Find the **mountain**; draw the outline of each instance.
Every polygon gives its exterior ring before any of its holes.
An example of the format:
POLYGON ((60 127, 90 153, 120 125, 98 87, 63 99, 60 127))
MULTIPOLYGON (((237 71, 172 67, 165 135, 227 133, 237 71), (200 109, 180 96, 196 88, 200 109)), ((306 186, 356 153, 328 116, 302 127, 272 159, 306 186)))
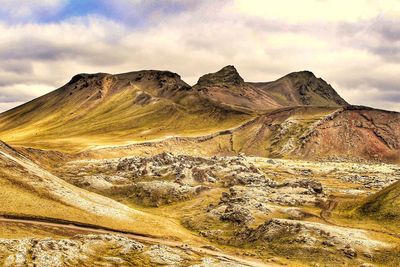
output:
POLYGON ((185 83, 178 74, 168 71, 146 70, 113 75, 104 73, 75 75, 66 85, 50 93, 4 113, 0 114, 0 139, 14 145, 75 152, 105 146, 138 144, 148 146, 168 144, 168 150, 182 150, 186 153, 191 153, 179 142, 186 142, 206 155, 244 153, 258 156, 319 159, 383 160, 390 162, 400 162, 400 120, 399 113, 348 105, 329 84, 309 71, 293 72, 273 82, 245 82, 234 66, 227 66, 216 72, 203 75, 193 87, 185 83))
POLYGON ((200 92, 205 97, 220 104, 261 111, 290 106, 332 106, 336 107, 349 105, 348 103, 340 97, 332 87, 320 78, 316 78, 314 74, 308 71, 295 72, 287 75, 273 82, 255 83, 245 82, 236 70, 234 66, 226 66, 217 72, 207 74, 201 77, 193 88, 200 92))
POLYGON ((366 107, 348 106, 337 111, 318 122, 306 133, 301 138, 301 145, 299 151, 301 155, 306 157, 327 156, 350 159, 352 160, 360 158, 370 160, 392 162, 396 163, 400 162, 400 113, 374 109, 366 107))
POLYGON ((190 86, 181 80, 179 75, 166 71, 154 71, 150 70, 114 75, 101 73, 97 74, 80 74, 75 76, 64 86, 50 93, 0 115, 0 138, 13 144, 19 144, 42 147, 56 147, 61 150, 74 148, 78 150, 91 145, 108 144, 123 144, 127 142, 161 138, 166 136, 181 135, 206 134, 220 128, 228 128, 246 120, 250 115, 229 108, 217 106, 193 91, 190 86))
POLYGON ((311 71, 300 71, 291 73, 273 82, 261 83, 249 83, 254 87, 262 90, 266 92, 281 106, 290 106, 294 105, 303 106, 347 106, 348 104, 332 87, 322 79, 316 77, 311 71))

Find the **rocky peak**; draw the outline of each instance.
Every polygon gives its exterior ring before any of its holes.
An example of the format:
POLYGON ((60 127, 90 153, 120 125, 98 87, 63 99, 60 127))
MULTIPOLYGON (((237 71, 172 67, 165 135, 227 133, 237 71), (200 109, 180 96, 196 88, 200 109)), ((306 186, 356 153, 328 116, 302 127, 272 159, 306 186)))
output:
POLYGON ((344 106, 349 105, 346 101, 340 97, 333 87, 324 80, 320 78, 318 78, 310 71, 304 70, 306 71, 293 72, 283 77, 283 79, 288 79, 289 81, 301 96, 303 104, 308 105, 310 104, 311 99, 310 92, 314 93, 328 100, 331 100, 335 105, 344 106))
POLYGON ((118 79, 129 80, 134 81, 149 80, 155 80, 157 81, 165 79, 171 79, 179 81, 181 80, 181 76, 176 73, 168 71, 156 70, 140 70, 142 71, 138 71, 125 73, 115 75, 118 79))
POLYGON ((224 84, 233 85, 240 85, 244 83, 243 79, 239 74, 234 66, 230 65, 228 65, 217 72, 204 75, 199 79, 197 85, 205 86, 210 85, 220 85, 224 84))
POLYGON ((191 87, 185 82, 181 78, 181 76, 176 73, 168 71, 154 70, 145 70, 141 71, 133 72, 121 74, 116 75, 118 80, 125 80, 129 81, 133 83, 150 82, 157 84, 159 88, 163 89, 167 89, 167 91, 174 90, 190 90, 191 87))
POLYGON ((106 95, 107 91, 107 81, 112 80, 113 75, 105 73, 96 73, 92 74, 82 73, 74 76, 72 78, 65 86, 61 88, 65 93, 65 95, 70 96, 75 96, 76 94, 81 95, 85 95, 86 99, 102 99, 106 95))
MULTIPOLYGON (((143 85, 146 87, 150 86, 153 90, 151 95, 158 97, 172 98, 179 97, 187 93, 192 87, 181 79, 181 76, 176 73, 168 71, 156 70, 142 70, 140 71, 132 72, 115 75, 115 78, 120 82, 130 85, 136 84, 143 85)), ((142 96, 143 97, 148 98, 148 95, 142 96)))
POLYGON ((306 70, 302 70, 304 71, 293 72, 288 74, 286 77, 295 78, 301 78, 305 79, 316 78, 316 77, 313 72, 306 70))
POLYGON ((86 73, 81 73, 72 77, 70 81, 66 84, 69 85, 71 85, 79 82, 91 80, 96 80, 96 79, 100 80, 111 74, 103 73, 88 74, 86 73))

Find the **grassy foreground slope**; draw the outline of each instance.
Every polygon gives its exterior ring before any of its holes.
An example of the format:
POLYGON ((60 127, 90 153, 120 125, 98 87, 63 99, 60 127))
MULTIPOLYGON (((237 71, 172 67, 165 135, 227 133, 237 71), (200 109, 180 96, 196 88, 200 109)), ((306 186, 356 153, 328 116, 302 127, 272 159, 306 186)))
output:
POLYGON ((365 216, 379 220, 383 222, 388 222, 394 224, 398 227, 400 227, 400 181, 399 181, 369 197, 356 209, 361 215, 365 216))
POLYGON ((171 221, 130 208, 120 203, 105 197, 76 187, 53 175, 17 152, 6 144, 1 142, 0 145, 0 214, 6 214, 60 219, 103 226, 120 230, 126 230, 144 234, 166 237, 172 237, 184 240, 190 240, 193 238, 190 233, 171 221))

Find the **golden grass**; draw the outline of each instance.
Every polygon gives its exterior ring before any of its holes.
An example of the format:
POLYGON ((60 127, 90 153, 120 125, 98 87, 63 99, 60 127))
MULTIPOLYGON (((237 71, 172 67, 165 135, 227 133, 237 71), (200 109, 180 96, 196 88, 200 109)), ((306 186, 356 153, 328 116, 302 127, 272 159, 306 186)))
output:
POLYGON ((75 207, 69 206, 52 199, 45 195, 41 195, 24 188, 6 179, 0 178, 0 185, 2 189, 0 193, 0 214, 30 215, 31 216, 61 219, 103 226, 119 230, 125 230, 138 233, 169 238, 185 240, 189 242, 196 240, 190 233, 175 222, 159 216, 146 213, 132 215, 132 218, 127 220, 118 220, 113 217, 95 215, 75 207))
POLYGON ((98 100, 90 102, 73 96, 65 96, 65 100, 57 90, 45 97, 46 103, 40 106, 34 101, 0 116, 0 139, 14 145, 21 145, 47 149, 51 148, 66 151, 77 151, 96 145, 118 145, 138 141, 145 141, 162 138, 166 136, 195 136, 208 134, 216 131, 234 127, 239 125, 248 119, 249 115, 243 114, 206 105, 198 99, 187 99, 184 107, 168 99, 162 99, 144 106, 136 105, 133 101, 135 93, 144 88, 135 86, 109 96, 104 100, 98 100))
POLYGON ((51 237, 55 239, 67 238, 76 235, 77 233, 76 231, 70 230, 63 228, 49 227, 41 225, 36 225, 20 223, 20 222, 16 223, 12 222, 0 222, 0 238, 16 239, 29 238, 42 238, 51 237))

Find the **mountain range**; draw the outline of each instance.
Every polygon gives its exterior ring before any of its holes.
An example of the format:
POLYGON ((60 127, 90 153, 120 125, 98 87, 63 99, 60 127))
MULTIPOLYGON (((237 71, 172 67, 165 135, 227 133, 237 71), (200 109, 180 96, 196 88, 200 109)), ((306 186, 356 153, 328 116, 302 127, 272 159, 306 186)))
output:
POLYGON ((0 139, 14 145, 57 150, 75 153, 96 148, 140 146, 140 144, 168 146, 172 151, 178 141, 184 142, 206 155, 232 155, 240 153, 257 156, 320 159, 344 158, 356 160, 381 160, 389 162, 400 162, 400 113, 349 105, 327 82, 308 71, 293 72, 273 82, 245 82, 234 66, 227 66, 216 72, 203 75, 194 86, 187 85, 178 74, 167 71, 145 70, 113 75, 104 73, 75 75, 67 84, 52 92, 13 109, 0 114, 0 139))

